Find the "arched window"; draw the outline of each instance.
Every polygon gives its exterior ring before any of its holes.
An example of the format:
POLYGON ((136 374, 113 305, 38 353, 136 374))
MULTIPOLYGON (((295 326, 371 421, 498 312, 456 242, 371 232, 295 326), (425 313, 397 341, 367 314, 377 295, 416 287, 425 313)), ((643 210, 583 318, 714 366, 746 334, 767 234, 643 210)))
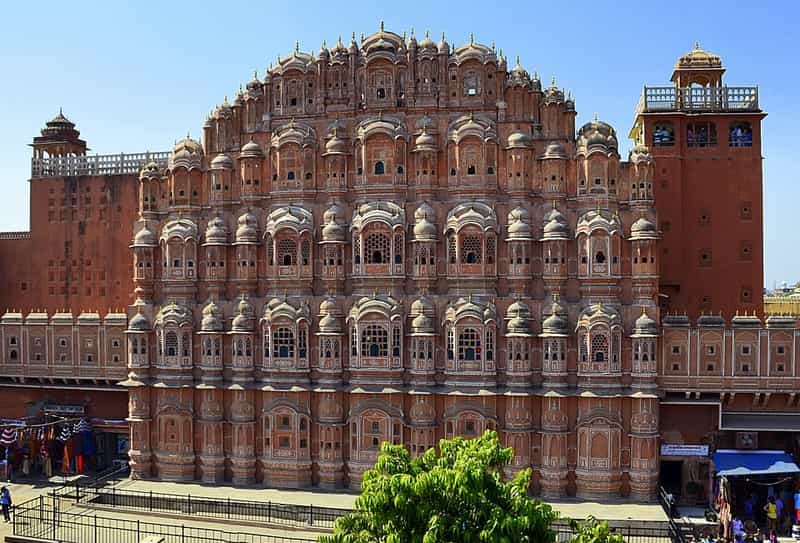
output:
POLYGON ((752 127, 751 123, 743 121, 738 121, 730 124, 729 135, 729 147, 752 147, 752 127))
POLYGON ((467 169, 467 175, 475 175, 476 173, 476 169, 475 165, 469 165, 467 169))
POLYGON ((653 146, 673 146, 675 142, 674 128, 672 122, 662 122, 655 125, 653 131, 653 146))
POLYGON ((599 264, 602 264, 606 262, 606 258, 603 252, 602 251, 598 251, 595 256, 595 262, 599 264))
POLYGON ((377 98, 382 100, 386 98, 386 92, 384 88, 378 88, 376 94, 377 98))
POLYGON ((167 332, 165 342, 165 348, 166 356, 177 356, 178 348, 178 341, 177 334, 171 331, 167 332))
POLYGON ((390 243, 389 236, 381 232, 371 232, 367 237, 365 251, 366 264, 388 264, 390 261, 390 243))
POLYGON ((293 171, 289 171, 287 174, 287 180, 295 180, 295 172, 293 171))
POLYGON ((374 174, 377 175, 383 175, 385 172, 385 165, 383 161, 377 161, 374 166, 374 174))
POLYGON ((295 346, 294 332, 289 328, 285 327, 281 327, 273 331, 272 346, 273 344, 273 358, 294 358, 295 346))
POLYGON ((189 335, 188 333, 184 333, 182 337, 182 346, 181 344, 182 352, 182 357, 186 357, 190 356, 190 340, 189 335))
POLYGON ((482 352, 481 337, 479 332, 472 328, 464 328, 459 332, 458 339, 458 354, 459 360, 473 361, 482 359, 482 352))
POLYGON ((384 357, 388 356, 388 330, 383 326, 375 324, 370 324, 365 327, 361 334, 361 349, 362 355, 370 357, 384 357))

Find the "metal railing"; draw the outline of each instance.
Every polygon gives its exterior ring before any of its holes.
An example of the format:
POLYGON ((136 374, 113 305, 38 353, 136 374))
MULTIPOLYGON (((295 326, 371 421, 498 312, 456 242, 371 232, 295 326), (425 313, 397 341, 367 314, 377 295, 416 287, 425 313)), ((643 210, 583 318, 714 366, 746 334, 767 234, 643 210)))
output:
POLYGON ((60 487, 50 492, 50 495, 70 498, 78 501, 91 489, 95 489, 100 488, 110 483, 114 483, 129 475, 130 471, 130 467, 127 463, 118 467, 114 466, 88 477, 70 482, 63 482, 60 487))
MULTIPOLYGON (((682 540, 673 539, 670 529, 665 525, 648 526, 627 524, 623 525, 616 525, 612 522, 609 522, 611 531, 620 534, 627 543, 686 543, 682 540)), ((558 520, 553 523, 551 527, 556 534, 556 543, 566 543, 574 539, 575 533, 568 520, 558 520)))
POLYGON ((66 543, 140 543, 144 537, 153 536, 162 537, 165 543, 194 543, 198 542, 247 543, 306 543, 315 540, 298 537, 286 537, 234 531, 228 531, 190 526, 183 524, 165 524, 122 519, 101 515, 70 512, 63 509, 60 496, 41 496, 15 507, 13 519, 13 535, 19 538, 28 538, 66 543))
POLYGON ((142 153, 84 156, 68 156, 41 158, 33 158, 31 164, 31 178, 61 177, 72 176, 138 174, 144 165, 152 161, 162 168, 166 167, 170 152, 146 152, 142 153))
POLYGON ((636 108, 636 114, 647 112, 684 111, 692 112, 717 111, 721 112, 742 111, 759 111, 758 87, 674 87, 645 87, 636 108))
POLYGON ((658 499, 668 519, 668 527, 670 539, 675 543, 687 543, 686 532, 691 531, 690 527, 685 526, 683 522, 676 521, 678 514, 674 496, 666 491, 663 486, 659 486, 657 491, 658 499))
POLYGON ((96 505, 154 513, 190 515, 194 517, 263 523, 302 528, 317 528, 332 529, 337 518, 345 515, 352 510, 338 508, 280 503, 269 501, 264 502, 219 498, 167 494, 148 491, 138 491, 125 489, 94 487, 77 488, 77 499, 88 505, 96 505))

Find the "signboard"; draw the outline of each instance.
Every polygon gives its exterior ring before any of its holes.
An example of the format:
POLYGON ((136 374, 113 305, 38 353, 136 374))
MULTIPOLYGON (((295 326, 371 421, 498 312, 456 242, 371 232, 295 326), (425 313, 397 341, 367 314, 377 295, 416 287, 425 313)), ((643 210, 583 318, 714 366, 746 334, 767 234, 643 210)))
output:
POLYGON ((80 405, 65 405, 49 404, 44 407, 44 412, 49 413, 54 413, 68 415, 82 415, 86 412, 84 406, 80 405))
POLYGON ((661 456, 708 456, 709 452, 709 445, 676 444, 661 444, 661 456))

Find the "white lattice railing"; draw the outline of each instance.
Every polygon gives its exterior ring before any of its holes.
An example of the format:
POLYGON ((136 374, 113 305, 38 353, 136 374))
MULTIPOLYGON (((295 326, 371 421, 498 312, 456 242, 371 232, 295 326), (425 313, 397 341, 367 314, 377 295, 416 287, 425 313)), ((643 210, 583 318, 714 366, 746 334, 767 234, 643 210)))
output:
POLYGON ((637 114, 643 112, 674 111, 759 111, 758 94, 758 87, 724 87, 687 87, 683 88, 671 87, 645 87, 637 107, 637 114))
POLYGON ((138 174, 144 165, 152 161, 156 162, 161 167, 166 167, 170 152, 146 152, 142 153, 86 156, 69 156, 32 159, 31 168, 31 178, 61 177, 72 176, 138 174))

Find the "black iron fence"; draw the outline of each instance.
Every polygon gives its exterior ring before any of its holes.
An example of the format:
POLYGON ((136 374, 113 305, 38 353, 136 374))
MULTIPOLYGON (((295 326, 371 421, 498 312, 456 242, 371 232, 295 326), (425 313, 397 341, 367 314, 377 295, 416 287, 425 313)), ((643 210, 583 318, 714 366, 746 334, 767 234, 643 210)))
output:
POLYGON ((175 523, 165 524, 115 518, 105 515, 80 513, 64 510, 61 496, 43 496, 15 506, 13 521, 13 535, 20 538, 28 538, 66 543, 140 543, 144 537, 153 536, 164 538, 164 543, 308 543, 316 540, 299 537, 290 537, 204 528, 175 523))
POLYGON ((301 528, 317 528, 332 529, 337 518, 349 513, 350 509, 280 503, 269 501, 264 502, 240 500, 225 498, 202 497, 187 495, 176 495, 145 491, 139 491, 109 487, 84 487, 79 489, 77 499, 87 504, 166 514, 191 515, 195 517, 272 524, 301 528))

